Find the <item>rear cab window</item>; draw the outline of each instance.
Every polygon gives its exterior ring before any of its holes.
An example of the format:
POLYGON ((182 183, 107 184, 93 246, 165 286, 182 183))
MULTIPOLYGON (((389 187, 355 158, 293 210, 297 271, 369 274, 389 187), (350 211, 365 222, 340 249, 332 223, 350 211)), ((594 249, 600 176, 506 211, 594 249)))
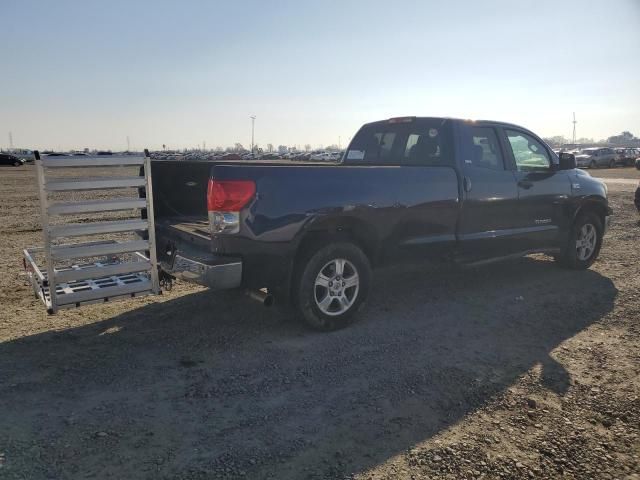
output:
POLYGON ((423 119, 411 117, 407 117, 368 124, 362 127, 352 141, 344 157, 344 163, 353 165, 357 164, 445 166, 454 166, 451 127, 451 121, 444 119, 423 119))
POLYGON ((465 164, 478 168, 482 168, 496 170, 505 170, 504 160, 496 131, 493 127, 483 126, 472 126, 468 129, 470 134, 467 140, 471 142, 470 148, 471 154, 469 159, 465 159, 465 164))

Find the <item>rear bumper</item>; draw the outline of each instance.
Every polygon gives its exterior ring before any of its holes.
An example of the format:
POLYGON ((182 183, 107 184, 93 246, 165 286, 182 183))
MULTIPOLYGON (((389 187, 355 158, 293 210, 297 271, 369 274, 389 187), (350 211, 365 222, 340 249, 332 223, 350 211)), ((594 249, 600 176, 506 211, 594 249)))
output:
POLYGON ((242 281, 242 261, 237 258, 221 257, 212 255, 210 258, 191 258, 181 255, 179 251, 175 256, 171 265, 169 265, 165 262, 161 262, 161 267, 163 271, 177 278, 182 280, 199 284, 215 290, 219 290, 236 288, 240 286, 242 281))
POLYGON ((156 222, 156 247, 157 257, 162 271, 176 278, 208 287, 215 290, 230 289, 241 286, 243 273, 243 263, 241 257, 220 255, 211 250, 211 239, 208 235, 208 223, 205 218, 197 217, 179 217, 177 218, 167 218, 156 222))

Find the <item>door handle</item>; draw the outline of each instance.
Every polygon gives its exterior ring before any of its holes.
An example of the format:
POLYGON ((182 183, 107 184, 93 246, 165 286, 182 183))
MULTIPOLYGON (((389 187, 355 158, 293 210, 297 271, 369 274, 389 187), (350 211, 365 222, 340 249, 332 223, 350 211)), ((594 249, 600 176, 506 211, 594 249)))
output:
POLYGON ((469 177, 465 176, 463 179, 463 187, 465 192, 470 192, 472 188, 472 186, 471 181, 469 177))
POLYGON ((526 180, 522 180, 518 182, 518 186, 524 189, 528 189, 532 187, 533 187, 533 183, 530 181, 526 180))

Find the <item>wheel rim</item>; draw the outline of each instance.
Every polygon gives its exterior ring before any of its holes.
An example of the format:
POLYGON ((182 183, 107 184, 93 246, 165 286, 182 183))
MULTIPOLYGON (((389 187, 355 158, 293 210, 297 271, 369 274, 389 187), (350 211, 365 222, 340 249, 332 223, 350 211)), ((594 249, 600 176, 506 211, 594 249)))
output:
POLYGON ((597 242, 597 232, 595 227, 593 224, 587 223, 582 226, 579 232, 576 242, 577 258, 582 261, 587 260, 594 254, 597 242))
POLYGON ((352 263, 345 259, 340 258, 332 260, 324 265, 320 270, 316 278, 314 288, 314 297, 316 304, 322 313, 332 316, 341 315, 351 308, 357 297, 359 289, 359 278, 358 271, 352 263))

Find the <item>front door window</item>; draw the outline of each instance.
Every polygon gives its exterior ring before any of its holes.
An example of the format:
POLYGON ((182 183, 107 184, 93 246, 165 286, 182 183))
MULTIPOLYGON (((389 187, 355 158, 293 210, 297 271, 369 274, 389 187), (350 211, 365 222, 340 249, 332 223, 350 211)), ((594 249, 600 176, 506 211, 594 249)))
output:
POLYGON ((512 150, 517 169, 518 171, 529 172, 534 171, 549 170, 551 167, 551 160, 548 152, 541 142, 526 133, 513 130, 506 130, 507 137, 512 150))

